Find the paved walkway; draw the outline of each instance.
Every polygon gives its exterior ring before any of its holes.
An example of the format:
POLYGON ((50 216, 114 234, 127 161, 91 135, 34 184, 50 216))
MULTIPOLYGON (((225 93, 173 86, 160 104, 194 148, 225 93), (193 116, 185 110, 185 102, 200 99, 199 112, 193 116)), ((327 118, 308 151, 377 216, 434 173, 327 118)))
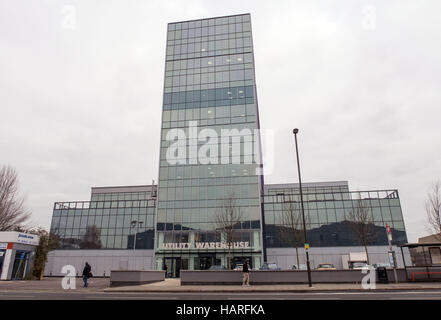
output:
MULTIPOLYGON (((319 292, 334 291, 365 291, 360 284, 315 284, 310 288, 307 284, 285 285, 254 285, 249 286, 227 285, 190 285, 180 286, 180 279, 166 279, 165 281, 149 284, 135 286, 113 287, 104 289, 105 292, 306 292, 315 291, 319 292)), ((403 290, 441 290, 441 282, 434 282, 432 283, 406 283, 376 284, 376 291, 403 290)))
MULTIPOLYGON (((195 285, 181 286, 180 279, 167 279, 163 281, 155 283, 135 286, 110 287, 110 278, 95 278, 89 279, 89 287, 84 289, 81 278, 76 278, 76 292, 83 291, 86 293, 103 292, 133 292, 137 293, 148 292, 203 292, 270 292, 340 292, 355 291, 366 292, 360 284, 314 284, 310 289, 307 284, 287 285, 253 285, 246 287, 235 285, 195 285)), ((36 280, 28 281, 0 281, 0 292, 22 291, 55 292, 64 292, 72 290, 64 290, 61 285, 62 278, 47 277, 40 281, 36 280)), ((398 291, 415 290, 441 290, 441 282, 434 282, 430 283, 405 283, 377 284, 376 291, 389 291, 394 290, 398 291)))
MULTIPOLYGON (((40 281, 38 280, 24 280, 4 281, 0 281, 0 292, 11 291, 65 291, 62 287, 62 277, 47 277, 40 281)), ((106 288, 110 287, 110 278, 92 278, 88 280, 88 287, 84 289, 82 278, 76 278, 76 289, 91 292, 101 291, 106 288)))

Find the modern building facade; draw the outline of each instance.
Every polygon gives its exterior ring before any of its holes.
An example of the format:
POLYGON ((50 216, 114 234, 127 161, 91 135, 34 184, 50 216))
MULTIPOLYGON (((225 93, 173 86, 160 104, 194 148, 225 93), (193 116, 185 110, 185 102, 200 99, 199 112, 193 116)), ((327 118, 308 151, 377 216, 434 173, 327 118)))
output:
MULTIPOLYGON (((207 269, 214 265, 228 266, 230 260, 234 265, 248 259, 253 268, 259 268, 264 261, 276 261, 284 269, 303 261, 296 261, 295 247, 303 247, 303 238, 294 243, 289 234, 300 234, 303 229, 289 222, 300 213, 298 185, 293 183, 264 185, 260 146, 259 121, 250 14, 172 23, 168 24, 162 115, 158 185, 143 186, 92 188, 91 201, 55 203, 51 231, 59 235, 63 247, 49 254, 46 275, 59 275, 62 265, 70 263, 81 269, 86 260, 95 268, 95 275, 109 276, 110 270, 139 269, 166 269, 169 277, 178 277, 181 269, 197 270, 207 269)), ((376 254, 374 260, 387 260, 386 222, 392 227, 395 245, 407 241, 397 190, 351 192, 346 181, 338 182, 305 183, 303 187, 307 228, 307 241, 311 244, 312 263, 331 262, 340 267, 342 254, 363 250, 348 221, 348 214, 361 206, 372 212, 372 241, 369 249, 376 254), (326 256, 326 252, 332 252, 332 256, 326 256)))
MULTIPOLYGON (((303 189, 305 217, 308 243, 313 247, 358 246, 360 241, 350 224, 352 220, 350 213, 364 208, 372 214, 372 218, 365 222, 372 224, 372 235, 368 245, 388 245, 387 235, 385 231, 385 225, 391 226, 393 239, 392 244, 404 244, 407 240, 399 198, 397 190, 349 191, 348 181, 336 182, 308 183, 302 184, 303 189)), ((265 216, 266 244, 268 248, 292 247, 289 237, 284 237, 284 228, 288 228, 287 233, 292 234, 297 229, 303 230, 300 207, 300 198, 298 184, 273 184, 265 186, 264 210, 265 216)), ((301 237, 299 244, 304 243, 301 237)))
POLYGON ((262 214, 261 207, 263 190, 262 177, 256 169, 261 163, 259 150, 246 149, 245 140, 253 147, 254 132, 259 129, 258 109, 257 104, 250 14, 174 23, 168 25, 159 174, 157 220, 157 239, 155 249, 156 269, 204 269, 215 264, 225 265, 229 250, 236 260, 249 259, 252 265, 260 266, 262 262, 262 214), (236 209, 234 227, 238 229, 230 236, 225 231, 225 223, 219 221, 226 217, 232 204, 236 209), (222 148, 220 139, 226 139, 222 148), (181 153, 177 149, 186 149, 181 153))
POLYGON ((113 187, 98 187, 92 188, 90 201, 55 202, 51 225, 51 232, 59 236, 61 247, 49 253, 48 261, 45 270, 45 275, 61 275, 61 270, 64 265, 69 264, 75 266, 78 276, 87 260, 93 267, 93 275, 98 276, 109 276, 111 270, 143 269, 152 269, 154 258, 154 238, 155 229, 154 225, 157 193, 157 185, 113 187))
MULTIPOLYGON (((179 276, 180 269, 209 269, 208 261, 203 267, 172 264, 165 261, 161 267, 155 257, 154 240, 160 231, 155 231, 154 226, 157 185, 144 186, 92 188, 92 201, 55 203, 51 231, 60 237, 61 247, 49 254, 49 259, 45 271, 46 275, 60 275, 62 267, 67 264, 75 265, 79 273, 86 260, 93 266, 96 276, 109 276, 111 270, 145 269, 162 268, 166 265, 169 277, 179 276)), ((364 250, 350 225, 348 216, 358 205, 361 198, 364 203, 364 207, 372 213, 372 239, 368 247, 371 263, 387 263, 388 242, 386 236, 385 224, 391 225, 393 240, 393 247, 398 256, 397 263, 402 266, 401 251, 396 247, 407 242, 399 198, 397 190, 383 191, 363 191, 351 192, 346 181, 331 182, 304 183, 305 213, 307 225, 307 240, 311 247, 309 250, 312 268, 323 262, 333 263, 337 268, 343 268, 342 257, 350 252, 363 252, 364 250)), ((297 220, 297 225, 293 225, 290 215, 299 218, 298 184, 272 184, 264 186, 264 232, 266 261, 275 262, 284 269, 289 269, 294 265, 305 265, 301 220, 297 220), (297 242, 292 242, 292 234, 301 234, 297 242), (299 260, 298 262, 295 247, 299 248, 299 260)), ((166 253, 166 257, 185 259, 190 254, 188 248, 175 248, 166 253)), ((233 254, 234 262, 240 262, 244 248, 239 248, 233 254)), ((199 248, 199 252, 209 253, 222 248, 199 248)), ((174 230, 173 223, 166 222, 165 230, 174 230)), ((226 266, 225 258, 212 263, 226 266)), ((242 232, 242 228, 237 228, 236 232, 242 232)))
POLYGON ((92 188, 91 201, 55 202, 51 226, 51 231, 61 238, 61 249, 134 249, 134 231, 137 233, 136 248, 143 249, 153 249, 154 235, 154 220, 156 204, 156 185, 148 186, 118 187, 92 188))

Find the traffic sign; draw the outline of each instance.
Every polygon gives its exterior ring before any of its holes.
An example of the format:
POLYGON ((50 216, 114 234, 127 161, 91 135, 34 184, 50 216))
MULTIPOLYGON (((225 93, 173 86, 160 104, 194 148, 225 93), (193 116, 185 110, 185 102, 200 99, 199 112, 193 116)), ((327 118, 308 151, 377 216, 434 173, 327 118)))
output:
POLYGON ((310 247, 311 246, 307 243, 304 244, 305 250, 308 250, 310 247))

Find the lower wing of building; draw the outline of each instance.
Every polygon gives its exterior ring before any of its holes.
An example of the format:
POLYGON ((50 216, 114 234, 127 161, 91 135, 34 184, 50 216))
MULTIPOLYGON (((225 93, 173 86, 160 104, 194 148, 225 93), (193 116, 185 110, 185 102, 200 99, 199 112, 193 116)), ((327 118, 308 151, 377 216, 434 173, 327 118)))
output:
MULTIPOLYGON (((264 190, 261 221, 244 220, 234 225, 230 231, 214 222, 212 231, 189 228, 187 223, 178 224, 174 217, 171 223, 157 222, 156 215, 157 185, 93 188, 90 201, 55 202, 50 231, 60 238, 60 248, 50 253, 45 275, 60 275, 63 265, 72 264, 80 271, 86 260, 94 267, 96 276, 109 276, 111 270, 137 269, 165 269, 170 277, 178 277, 180 270, 200 270, 222 268, 234 268, 246 260, 250 262, 252 268, 258 268, 265 262, 275 262, 284 269, 303 264, 304 248, 303 216, 298 184, 266 184, 264 190)), ((357 232, 357 222, 353 220, 356 213, 365 210, 369 218, 364 223, 369 234, 368 249, 372 254, 371 263, 385 263, 388 259, 388 244, 386 225, 390 226, 393 246, 406 243, 407 239, 398 191, 390 190, 350 191, 346 181, 334 182, 303 183, 303 199, 307 242, 310 247, 310 254, 313 267, 321 263, 332 263, 338 268, 343 268, 342 257, 350 252, 365 251, 357 232)), ((205 218, 198 215, 194 222, 205 218)))

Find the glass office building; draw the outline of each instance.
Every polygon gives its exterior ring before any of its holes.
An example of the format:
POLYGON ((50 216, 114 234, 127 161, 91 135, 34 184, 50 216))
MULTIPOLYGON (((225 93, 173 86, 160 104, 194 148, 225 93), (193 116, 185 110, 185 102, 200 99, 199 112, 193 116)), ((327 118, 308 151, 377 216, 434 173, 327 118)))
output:
MULTIPOLYGON (((259 123, 250 14, 172 23, 168 24, 162 115, 158 185, 93 188, 90 201, 58 202, 54 204, 51 231, 60 237, 61 249, 50 253, 48 275, 60 274, 59 266, 69 261, 80 267, 86 257, 92 261, 101 275, 108 275, 110 270, 145 269, 166 269, 169 277, 179 277, 180 270, 205 270, 216 264, 227 267, 230 256, 233 267, 247 258, 253 268, 259 268, 264 261, 279 261, 293 254, 294 247, 303 247, 303 238, 295 245, 287 234, 302 234, 303 225, 290 226, 289 216, 300 215, 300 201, 298 184, 264 184, 260 148, 259 123)), ((372 214, 372 238, 370 243, 379 254, 373 258, 381 262, 387 255, 387 243, 385 224, 391 226, 394 245, 405 243, 407 239, 397 190, 350 192, 347 181, 303 183, 307 236, 312 258, 316 254, 318 260, 332 258, 341 265, 341 255, 360 249, 360 243, 348 222, 349 214, 361 205, 372 214)))
POLYGON ((157 236, 155 251, 157 269, 176 270, 177 274, 180 269, 206 269, 215 264, 227 265, 228 244, 232 247, 233 262, 249 259, 251 264, 258 267, 262 262, 261 208, 262 178, 259 172, 260 156, 254 133, 259 128, 250 14, 174 23, 168 24, 161 139, 157 218, 156 224, 157 236), (228 237, 223 224, 218 221, 227 211, 228 203, 233 203, 240 213, 234 224, 235 233, 228 237), (187 152, 172 154, 175 145, 185 146, 187 152), (220 141, 225 135, 228 140, 226 149, 220 148, 220 141), (250 141, 254 149, 248 150, 245 141, 250 141), (238 153, 233 153, 236 146, 241 149, 238 153))
POLYGON ((55 202, 51 226, 51 232, 59 236, 61 244, 60 249, 134 249, 153 249, 154 235, 154 219, 156 203, 156 186, 116 187, 92 188, 91 201, 55 202), (136 243, 134 236, 136 232, 136 243))
MULTIPOLYGON (((360 246, 360 240, 350 223, 355 221, 350 217, 350 213, 355 211, 361 207, 367 211, 371 217, 365 222, 371 224, 371 228, 366 230, 369 234, 369 245, 388 245, 387 234, 384 226, 390 225, 393 237, 392 244, 397 245, 407 243, 407 238, 399 199, 398 190, 349 191, 347 181, 341 182, 307 183, 302 184, 305 216, 307 242, 313 247, 325 247, 360 246)), ((303 247, 303 221, 301 217, 301 208, 298 184, 274 184, 265 186, 264 207, 265 219, 266 248, 277 248, 290 247, 294 245, 292 238, 284 236, 284 233, 300 232, 301 236, 298 242, 299 247, 303 247)))

